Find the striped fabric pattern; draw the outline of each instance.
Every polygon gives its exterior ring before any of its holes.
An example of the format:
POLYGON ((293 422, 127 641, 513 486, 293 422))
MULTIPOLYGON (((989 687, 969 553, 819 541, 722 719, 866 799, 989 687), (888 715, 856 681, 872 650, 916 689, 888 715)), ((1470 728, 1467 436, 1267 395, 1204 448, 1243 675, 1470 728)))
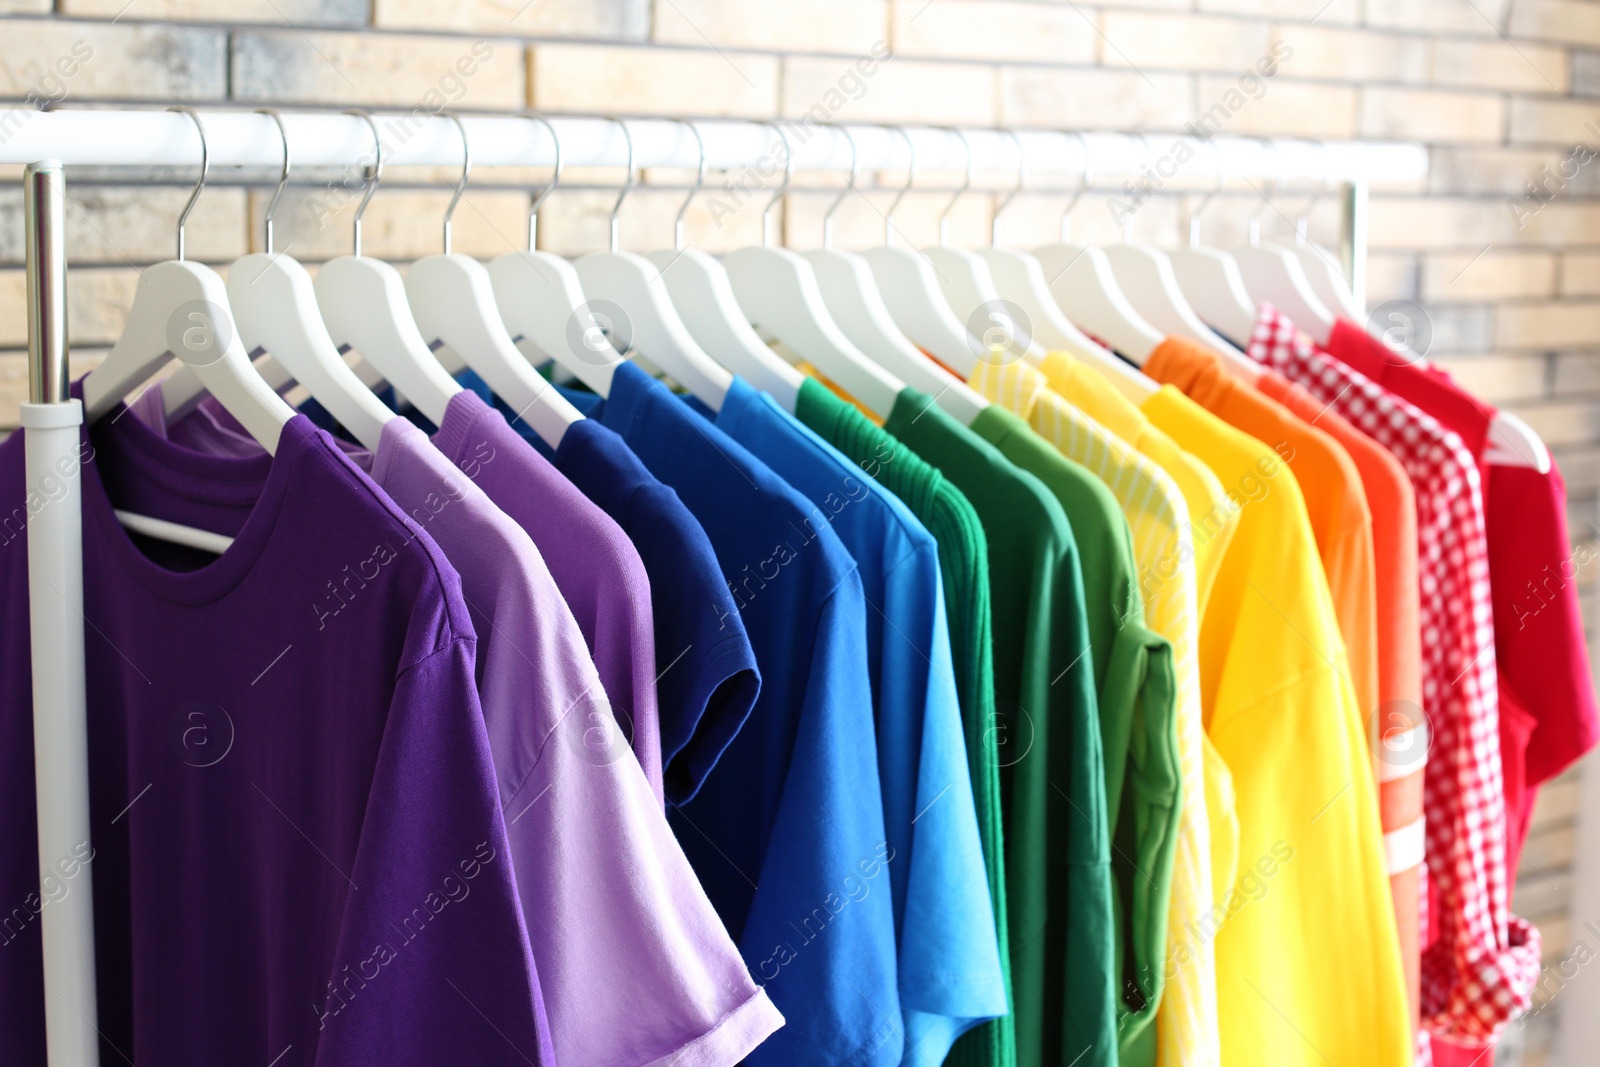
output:
POLYGON ((1051 390, 1043 374, 1027 364, 979 361, 967 384, 991 400, 1018 414, 1064 455, 1099 477, 1118 499, 1131 531, 1147 626, 1171 642, 1178 685, 1177 720, 1183 799, 1169 911, 1169 939, 1187 946, 1187 952, 1169 954, 1165 989, 1157 1016, 1160 1067, 1213 1067, 1220 1062, 1213 946, 1209 939, 1190 935, 1213 910, 1212 858, 1197 651, 1199 623, 1196 607, 1194 551, 1187 505, 1172 478, 1051 390))

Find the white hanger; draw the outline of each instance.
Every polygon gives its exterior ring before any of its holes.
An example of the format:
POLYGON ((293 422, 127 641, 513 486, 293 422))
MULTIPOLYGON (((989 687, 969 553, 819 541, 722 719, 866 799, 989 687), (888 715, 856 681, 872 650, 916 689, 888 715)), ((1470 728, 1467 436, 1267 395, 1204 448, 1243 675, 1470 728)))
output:
MULTIPOLYGON (((576 261, 576 271, 584 291, 594 304, 610 303, 615 309, 609 341, 621 352, 637 351, 713 410, 719 411, 733 376, 699 346, 683 322, 668 295, 660 270, 642 255, 619 251, 619 212, 636 179, 633 143, 626 121, 613 119, 625 138, 627 150, 627 175, 610 215, 610 242, 608 252, 591 253, 576 261)), ((596 310, 609 313, 611 309, 600 307, 596 310)))
POLYGON ((1091 158, 1086 140, 1080 132, 1075 134, 1083 154, 1083 169, 1078 189, 1061 216, 1061 243, 1034 250, 1052 293, 1069 318, 1107 343, 1111 347, 1141 367, 1164 337, 1137 313, 1122 292, 1104 252, 1093 246, 1070 245, 1071 212, 1090 185, 1091 158))
POLYGON ((507 253, 490 262, 488 269, 497 303, 507 329, 517 344, 526 343, 542 361, 551 359, 600 396, 608 396, 615 367, 623 358, 605 334, 616 325, 603 309, 591 307, 585 296, 576 270, 565 257, 537 250, 537 221, 539 209, 560 182, 563 168, 560 141, 553 126, 544 118, 532 114, 529 119, 542 124, 551 136, 555 157, 551 183, 532 198, 528 218, 528 250, 507 253))
POLYGON ((1247 344, 1253 335, 1257 318, 1257 307, 1246 289, 1236 261, 1228 251, 1200 244, 1200 216, 1225 185, 1226 174, 1223 156, 1213 141, 1209 142, 1216 167, 1216 183, 1191 213, 1187 247, 1172 250, 1170 256, 1177 279, 1190 304, 1208 324, 1230 336, 1235 342, 1247 344))
MULTIPOLYGON (((1107 259, 1122 290, 1136 310, 1152 325, 1168 334, 1194 341, 1217 352, 1232 372, 1249 380, 1259 377, 1260 369, 1236 346, 1210 328, 1195 311, 1182 291, 1169 256, 1153 246, 1131 243, 1132 211, 1122 219, 1122 244, 1105 247, 1107 259)), ((1155 165, 1155 154, 1148 135, 1139 135, 1151 163, 1155 165)))
POLYGON ((826 307, 844 334, 878 365, 910 385, 936 398, 941 407, 964 424, 969 424, 989 402, 983 396, 932 362, 903 334, 887 309, 867 261, 860 254, 833 249, 833 217, 848 194, 855 190, 859 174, 859 156, 855 139, 847 126, 837 126, 832 129, 846 138, 851 150, 851 169, 847 184, 835 198, 823 218, 823 249, 801 253, 814 270, 826 307))
POLYGON ((699 152, 696 180, 675 216, 673 249, 656 251, 646 256, 658 267, 672 301, 694 339, 721 364, 770 395, 791 414, 795 410, 799 388, 806 377, 767 346, 745 318, 735 296, 725 266, 715 257, 685 246, 684 215, 703 183, 707 168, 704 141, 694 122, 681 122, 695 137, 699 152))
MULTIPOLYGON (((965 154, 964 179, 940 214, 938 222, 938 245, 923 251, 954 314, 966 324, 966 332, 980 339, 1002 337, 1007 359, 1026 356, 1035 360, 1042 359, 1045 353, 1033 338, 1031 332, 1003 302, 986 261, 976 253, 948 246, 949 217, 962 195, 970 189, 975 166, 969 139, 964 131, 951 127, 946 132, 958 135, 965 154)), ((960 364, 950 364, 967 375, 975 368, 978 355, 969 343, 968 358, 960 364)), ((977 351, 987 351, 989 346, 980 343, 977 351)))
MULTIPOLYGON (((1270 303, 1320 344, 1326 344, 1334 322, 1333 315, 1312 289, 1299 258, 1281 247, 1263 246, 1260 242, 1260 216, 1283 186, 1283 172, 1280 164, 1270 194, 1262 193, 1262 201, 1249 220, 1249 245, 1233 251, 1247 289, 1255 303, 1270 303)), ((1275 142, 1263 140, 1263 145, 1270 147, 1276 159, 1281 161, 1281 153, 1275 142)))
POLYGON ((182 105, 169 109, 186 113, 198 127, 201 143, 201 177, 178 219, 177 258, 145 268, 141 274, 123 332, 101 365, 84 379, 83 394, 86 423, 97 421, 174 356, 195 370, 201 382, 269 453, 275 453, 282 427, 296 414, 256 373, 240 340, 223 280, 208 267, 184 259, 186 219, 203 189, 210 165, 203 123, 193 109, 182 105))
MULTIPOLYGON (((1002 214, 1024 187, 1026 178, 1026 161, 1020 139, 1013 130, 1005 130, 1016 149, 1018 161, 1017 182, 996 207, 992 218, 990 246, 976 250, 988 265, 1002 298, 1015 306, 1017 316, 1025 320, 1032 336, 1047 349, 1063 351, 1080 358, 1100 371, 1126 396, 1137 403, 1154 394, 1159 387, 1153 381, 1086 335, 1066 317, 1051 292, 1039 260, 1030 253, 1017 249, 999 247, 1002 228, 1002 214)), ((1080 185, 1068 210, 1081 198, 1084 189, 1080 185)))
MULTIPOLYGON (((415 261, 405 277, 406 294, 421 334, 437 354, 443 345, 481 377, 492 391, 531 425, 540 438, 553 448, 558 446, 567 427, 584 416, 528 363, 508 335, 496 303, 488 272, 475 258, 451 252, 451 219, 470 175, 471 157, 466 131, 457 115, 445 113, 456 124, 463 146, 463 170, 443 220, 443 252, 415 261)), ((452 368, 442 358, 446 371, 452 368)))
MULTIPOLYGON (((255 372, 238 337, 223 279, 206 266, 185 260, 185 221, 204 187, 209 168, 209 154, 203 123, 194 109, 179 104, 169 109, 187 114, 196 126, 201 146, 200 177, 177 222, 177 258, 144 269, 122 333, 100 366, 83 379, 85 423, 93 424, 174 356, 195 369, 203 384, 269 454, 275 454, 283 426, 296 414, 255 372)), ((114 509, 119 521, 137 533, 220 555, 232 545, 232 537, 114 509)))
POLYGON ((779 124, 769 123, 782 141, 785 170, 784 182, 763 210, 763 246, 736 250, 726 256, 729 277, 741 310, 758 332, 772 337, 813 365, 879 417, 887 418, 905 384, 854 346, 830 315, 809 261, 792 251, 772 244, 775 227, 772 212, 787 191, 793 172, 793 154, 786 134, 779 124))
MULTIPOLYGON (((265 353, 297 381, 368 450, 376 453, 384 424, 396 417, 356 376, 345 363, 322 321, 310 276, 301 265, 285 253, 273 254, 273 218, 290 173, 290 150, 280 116, 273 108, 258 110, 270 116, 277 127, 283 148, 283 166, 279 181, 265 212, 265 251, 240 257, 231 268, 226 288, 242 340, 254 359, 265 353)), ((169 419, 181 418, 183 409, 204 392, 204 386, 187 366, 163 383, 163 402, 169 419)))
POLYGON ((372 131, 375 160, 363 174, 366 187, 354 217, 352 254, 330 260, 320 268, 313 288, 329 335, 342 352, 353 348, 366 366, 374 369, 395 390, 436 425, 441 423, 450 400, 462 389, 433 355, 417 327, 400 273, 386 262, 362 255, 362 222, 365 211, 381 180, 383 162, 381 138, 369 113, 356 108, 345 112, 363 119, 372 131))
MULTIPOLYGON (((958 372, 969 373, 975 366, 980 352, 987 352, 981 340, 962 322, 948 298, 938 271, 928 255, 908 247, 893 247, 893 214, 914 184, 917 164, 915 146, 904 127, 893 127, 906 143, 908 154, 907 180, 885 212, 884 245, 865 250, 864 254, 885 303, 898 327, 916 346, 958 372)), ((1017 334, 1003 323, 1004 343, 1008 348, 1017 343, 1017 334)))

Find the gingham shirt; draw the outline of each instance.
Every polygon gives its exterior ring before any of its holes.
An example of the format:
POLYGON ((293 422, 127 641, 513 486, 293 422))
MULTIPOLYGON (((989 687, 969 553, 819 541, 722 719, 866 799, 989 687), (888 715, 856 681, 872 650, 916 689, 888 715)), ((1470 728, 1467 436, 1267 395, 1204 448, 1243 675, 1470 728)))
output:
MULTIPOLYGON (((1206 775, 1223 776, 1227 768, 1218 757, 1207 766, 1198 663, 1198 626, 1192 528, 1186 502, 1173 478, 1052 390, 1044 374, 1027 364, 979 360, 967 383, 984 396, 1028 420, 1033 429, 1066 456, 1094 473, 1115 495, 1129 524, 1139 575, 1146 624, 1171 644, 1177 684, 1176 728, 1183 796, 1168 913, 1169 936, 1192 943, 1186 960, 1175 953, 1166 961, 1166 982, 1157 1014, 1159 1067, 1208 1067, 1220 1063, 1214 947, 1210 939, 1180 934, 1213 913, 1212 846, 1206 775)), ((1212 792, 1231 794, 1231 787, 1218 785, 1212 792)))
POLYGON ((1248 354, 1297 382, 1391 451, 1402 464, 1415 487, 1421 594, 1423 704, 1431 740, 1425 787, 1426 874, 1437 886, 1440 907, 1430 926, 1436 935, 1422 958, 1422 1020, 1428 1033, 1466 1043, 1486 1043, 1529 1006, 1541 963, 1538 929, 1509 913, 1505 857, 1506 816, 1501 774, 1494 637, 1481 484, 1477 464, 1458 436, 1421 411, 1323 352, 1270 305, 1262 306, 1248 354))

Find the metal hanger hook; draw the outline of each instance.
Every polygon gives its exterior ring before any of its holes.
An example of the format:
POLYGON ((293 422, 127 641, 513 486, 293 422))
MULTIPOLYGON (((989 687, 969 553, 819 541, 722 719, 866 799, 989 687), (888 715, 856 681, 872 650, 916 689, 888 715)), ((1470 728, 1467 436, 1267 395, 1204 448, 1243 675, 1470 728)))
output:
POLYGON ((1011 139, 1017 152, 1017 179, 1015 184, 996 205, 993 212, 991 226, 991 247, 998 247, 1001 234, 1001 216, 1024 187, 1026 176, 1026 159, 1019 135, 1012 129, 1004 128, 1000 131, 1011 139))
POLYGON ((528 251, 535 251, 537 247, 537 219, 539 210, 544 202, 558 186, 562 176, 563 164, 559 138, 553 125, 546 119, 538 115, 528 115, 529 120, 543 125, 551 137, 554 148, 554 169, 550 183, 534 196, 530 204, 528 219, 528 251))
POLYGON ((852 132, 847 125, 830 127, 845 137, 851 152, 851 160, 849 177, 846 185, 835 198, 823 216, 823 249, 832 249, 833 223, 833 216, 849 193, 855 188, 859 175, 859 156, 858 147, 852 132))
POLYGON ((1320 184, 1311 194, 1294 222, 1296 244, 1305 244, 1307 240, 1310 216, 1315 207, 1332 188, 1334 184, 1328 164, 1329 148, 1326 140, 1319 139, 1314 143, 1318 146, 1320 167, 1323 176, 1320 184))
POLYGON ((1253 248, 1259 244, 1260 234, 1260 217, 1263 211, 1271 205, 1271 200, 1282 190, 1284 183, 1284 172, 1281 149, 1275 141, 1265 138, 1257 138, 1262 147, 1271 149, 1273 157, 1274 176, 1270 193, 1262 193, 1262 202, 1251 214, 1248 225, 1248 242, 1253 248))
POLYGON ((366 187, 356 210, 353 225, 353 256, 359 258, 362 254, 362 222, 365 211, 381 180, 383 158, 382 141, 374 121, 369 113, 362 109, 347 109, 344 114, 352 115, 365 121, 372 133, 375 153, 373 164, 363 171, 363 180, 366 187))
POLYGON ((620 130, 624 138, 626 147, 626 178, 610 213, 609 220, 609 250, 614 253, 619 249, 619 213, 625 199, 632 189, 636 180, 634 146, 630 131, 624 119, 612 118, 611 120, 620 130))
POLYGON ((274 108, 259 108, 256 113, 268 115, 277 127, 282 145, 282 166, 280 178, 264 213, 264 226, 265 252, 270 255, 274 249, 274 215, 288 181, 291 167, 291 157, 289 144, 284 126, 278 110, 274 108))
POLYGON ((205 185, 209 170, 209 156, 207 139, 203 123, 195 109, 187 105, 173 105, 167 110, 185 113, 193 122, 199 135, 201 151, 199 179, 177 221, 176 259, 182 261, 185 257, 185 231, 186 221, 205 185))
POLYGON ((1062 212, 1060 222, 1060 237, 1062 245, 1069 243, 1071 231, 1071 214, 1091 184, 1092 178, 1090 153, 1087 141, 1083 133, 1079 131, 1070 131, 1067 135, 1076 139, 1083 156, 1083 162, 1079 185, 1062 212))
POLYGON ((938 222, 938 239, 940 247, 944 247, 947 242, 948 220, 950 215, 960 198, 971 188, 974 171, 974 162, 969 139, 965 131, 955 127, 945 127, 946 132, 956 134, 961 141, 965 154, 965 169, 963 183, 954 194, 940 214, 938 222))
POLYGON ((1189 247, 1194 248, 1199 247, 1200 219, 1202 214, 1224 187, 1227 175, 1225 159, 1214 139, 1208 139, 1207 143, 1210 147, 1214 158, 1216 171, 1216 181, 1213 187, 1202 199, 1191 214, 1189 222, 1189 247))
POLYGON ((684 228, 684 217, 694 198, 701 191, 707 171, 707 157, 703 138, 694 121, 680 121, 680 125, 686 127, 693 135, 697 143, 698 153, 697 173, 694 183, 677 211, 674 222, 674 251, 681 251, 685 247, 684 228))
POLYGON ((784 159, 784 177, 781 185, 762 210, 763 247, 772 247, 773 240, 772 212, 785 195, 792 181, 794 170, 793 150, 787 134, 780 122, 770 121, 764 123, 777 133, 783 145, 784 159))
POLYGON ((908 153, 908 171, 906 184, 899 189, 884 214, 885 224, 884 241, 886 248, 892 244, 893 228, 892 217, 905 196, 913 187, 916 174, 917 157, 914 142, 906 128, 902 126, 885 126, 884 129, 891 129, 898 133, 905 142, 908 153))
POLYGON ((443 117, 447 118, 455 124, 461 141, 463 154, 461 174, 445 213, 443 221, 443 250, 445 254, 450 254, 452 246, 452 217, 468 183, 471 167, 470 143, 463 122, 455 112, 443 112, 443 117))

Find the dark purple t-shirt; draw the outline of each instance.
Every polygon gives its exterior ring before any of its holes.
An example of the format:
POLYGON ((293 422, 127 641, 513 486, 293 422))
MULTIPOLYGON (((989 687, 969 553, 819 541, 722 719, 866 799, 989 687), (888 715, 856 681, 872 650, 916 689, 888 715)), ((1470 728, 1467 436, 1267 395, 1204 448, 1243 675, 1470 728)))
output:
MULTIPOLYGON (((97 424, 79 470, 83 497, 92 858, 75 877, 93 877, 104 1062, 430 1065, 448 1062, 550 1062, 542 1006, 514 885, 497 789, 473 677, 475 637, 455 572, 431 540, 302 416, 285 426, 275 458, 204 457, 167 442, 119 411, 97 424), (220 557, 128 534, 112 513, 113 506, 234 537, 220 557)), ((10 919, 0 936, 0 1063, 42 1063, 44 1035, 30 685, 23 433, 0 444, 0 812, 0 898, 10 919)))

